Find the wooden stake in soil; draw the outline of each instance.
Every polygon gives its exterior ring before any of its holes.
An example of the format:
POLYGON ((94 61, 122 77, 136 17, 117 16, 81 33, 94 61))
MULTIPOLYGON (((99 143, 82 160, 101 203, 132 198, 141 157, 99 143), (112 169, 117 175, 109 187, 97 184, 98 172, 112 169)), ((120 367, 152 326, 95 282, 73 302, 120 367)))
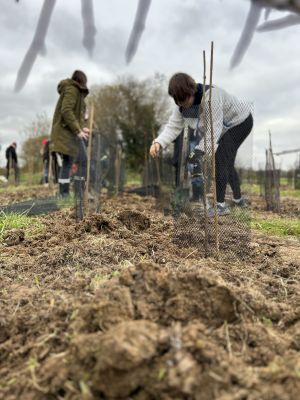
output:
POLYGON ((269 149, 266 150, 266 159, 265 182, 265 198, 266 202, 267 210, 271 210, 276 212, 280 212, 280 175, 278 170, 276 170, 275 162, 273 153, 271 137, 271 133, 269 130, 269 149))
POLYGON ((54 179, 53 178, 53 170, 52 165, 53 159, 51 150, 49 148, 49 158, 48 163, 49 161, 48 172, 48 181, 49 189, 52 190, 53 188, 54 179))
MULTIPOLYGON (((204 139, 204 188, 203 193, 204 215, 204 234, 205 232, 204 241, 204 245, 205 257, 208 258, 208 226, 207 203, 207 180, 208 176, 207 161, 207 128, 205 111, 206 103, 206 94, 205 90, 206 84, 206 55, 204 50, 203 53, 203 95, 202 106, 204 126, 204 133, 203 131, 204 139)), ((201 105, 200 103, 199 116, 199 122, 201 117, 201 105)))
POLYGON ((275 162, 274 157, 271 140, 271 133, 269 130, 270 140, 270 153, 272 168, 272 174, 274 189, 275 212, 280 212, 280 180, 279 171, 276 170, 275 162))
POLYGON ((219 238, 218 219, 217 206, 216 183, 216 177, 215 158, 215 154, 214 131, 213 123, 212 106, 211 102, 212 94, 212 87, 213 65, 213 57, 214 45, 211 41, 211 45, 210 68, 210 77, 209 100, 209 116, 210 120, 211 138, 211 144, 212 156, 211 160, 212 166, 212 178, 213 196, 214 216, 215 236, 216 254, 216 258, 219 259, 219 238))
POLYGON ((91 159, 92 149, 92 137, 93 133, 94 115, 94 103, 91 103, 90 111, 89 126, 89 139, 88 143, 87 160, 87 173, 85 190, 84 195, 84 204, 86 212, 87 214, 89 210, 88 198, 89 192, 90 172, 91 159))
MULTIPOLYGON (((161 193, 161 185, 162 187, 161 180, 160 169, 159 162, 159 158, 157 157, 155 157, 155 161, 157 172, 157 183, 159 187, 159 193, 161 193)), ((153 124, 152 125, 152 136, 154 142, 155 139, 155 134, 153 124)))
POLYGON ((189 189, 188 178, 187 170, 186 165, 187 161, 188 149, 188 143, 189 139, 188 134, 188 124, 184 126, 183 138, 182 149, 181 153, 180 166, 179 176, 180 188, 184 190, 185 190, 189 189))
POLYGON ((31 155, 29 161, 29 185, 31 186, 33 185, 33 181, 34 167, 33 155, 31 155))
POLYGON ((121 163, 122 151, 121 147, 119 143, 117 143, 116 146, 116 154, 114 166, 115 166, 115 195, 116 197, 119 193, 120 179, 121 167, 121 163))

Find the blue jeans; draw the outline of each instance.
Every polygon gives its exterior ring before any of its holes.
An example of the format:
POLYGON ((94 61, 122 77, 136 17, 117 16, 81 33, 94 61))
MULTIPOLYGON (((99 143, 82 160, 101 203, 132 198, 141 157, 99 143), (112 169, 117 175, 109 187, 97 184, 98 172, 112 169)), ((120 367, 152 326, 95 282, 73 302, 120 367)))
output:
MULTIPOLYGON (((204 183, 203 174, 199 175, 193 176, 194 170, 194 164, 190 163, 188 163, 188 171, 190 172, 192 179, 191 177, 192 190, 193 200, 200 200, 200 197, 203 197, 203 193, 204 183)), ((189 146, 189 154, 191 154, 194 150, 197 144, 198 143, 194 141, 190 141, 189 146)))

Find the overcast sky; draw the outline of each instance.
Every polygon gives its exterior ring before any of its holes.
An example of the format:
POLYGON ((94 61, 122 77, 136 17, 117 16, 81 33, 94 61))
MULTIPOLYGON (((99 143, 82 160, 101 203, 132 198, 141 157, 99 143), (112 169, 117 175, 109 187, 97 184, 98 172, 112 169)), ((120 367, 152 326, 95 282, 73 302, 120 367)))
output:
MULTIPOLYGON (((252 146, 254 165, 264 165, 264 156, 268 138, 268 129, 272 131, 274 151, 300 148, 299 94, 300 62, 300 47, 299 43, 300 25, 283 30, 269 33, 257 33, 241 65, 233 70, 229 69, 230 58, 242 30, 249 6, 248 0, 152 0, 145 30, 137 53, 130 65, 126 65, 124 53, 135 15, 137 0, 94 0, 95 16, 97 32, 94 56, 91 60, 82 44, 81 0, 57 0, 46 40, 47 56, 37 58, 25 88, 18 94, 12 92, 17 71, 31 42, 43 0, 21 0, 18 4, 13 0, 0 0, 1 9, 0 20, 0 94, 1 98, 0 117, 0 165, 4 165, 4 148, 13 141, 21 143, 24 138, 22 128, 34 118, 37 113, 45 112, 51 117, 57 98, 56 88, 58 81, 70 75, 74 69, 81 69, 87 72, 90 85, 114 81, 119 76, 129 74, 137 78, 151 77, 157 71, 169 77, 175 72, 182 71, 192 74, 198 82, 202 80, 202 50, 208 50, 213 39, 215 46, 214 83, 241 98, 254 102, 255 127, 253 134, 253 147, 250 138, 242 155, 249 154, 252 146)), ((296 154, 276 158, 285 168, 295 163, 296 154)), ((271 19, 285 14, 273 11, 271 19)))

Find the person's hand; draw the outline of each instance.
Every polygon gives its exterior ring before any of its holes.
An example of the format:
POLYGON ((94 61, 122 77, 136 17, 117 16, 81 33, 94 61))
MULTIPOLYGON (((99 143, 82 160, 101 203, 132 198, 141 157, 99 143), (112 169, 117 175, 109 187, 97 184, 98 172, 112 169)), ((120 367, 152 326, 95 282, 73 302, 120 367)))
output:
POLYGON ((88 128, 82 128, 84 129, 80 131, 77 136, 78 136, 78 138, 82 139, 87 140, 89 136, 89 132, 88 128))
POLYGON ((161 145, 158 143, 156 142, 152 144, 150 148, 150 152, 149 150, 150 155, 154 158, 158 155, 161 148, 161 145))

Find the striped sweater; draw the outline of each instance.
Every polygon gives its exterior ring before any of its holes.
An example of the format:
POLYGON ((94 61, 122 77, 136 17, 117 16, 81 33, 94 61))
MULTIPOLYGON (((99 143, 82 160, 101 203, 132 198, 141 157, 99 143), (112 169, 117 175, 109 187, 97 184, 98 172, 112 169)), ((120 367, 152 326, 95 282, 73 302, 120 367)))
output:
MULTIPOLYGON (((197 147, 204 151, 204 142, 203 138, 204 128, 205 124, 207 128, 207 146, 211 149, 211 132, 209 120, 208 93, 208 87, 206 87, 205 96, 205 110, 203 105, 204 96, 202 95, 203 89, 202 84, 197 84, 197 91, 195 95, 194 104, 188 108, 184 108, 175 106, 169 119, 163 130, 154 141, 158 143, 164 148, 176 139, 186 126, 199 131, 200 140, 197 147)), ((248 117, 252 110, 251 103, 242 101, 231 95, 221 88, 212 87, 212 97, 211 101, 212 107, 212 116, 214 137, 215 149, 217 148, 219 141, 223 134, 231 128, 240 124, 248 117)))

